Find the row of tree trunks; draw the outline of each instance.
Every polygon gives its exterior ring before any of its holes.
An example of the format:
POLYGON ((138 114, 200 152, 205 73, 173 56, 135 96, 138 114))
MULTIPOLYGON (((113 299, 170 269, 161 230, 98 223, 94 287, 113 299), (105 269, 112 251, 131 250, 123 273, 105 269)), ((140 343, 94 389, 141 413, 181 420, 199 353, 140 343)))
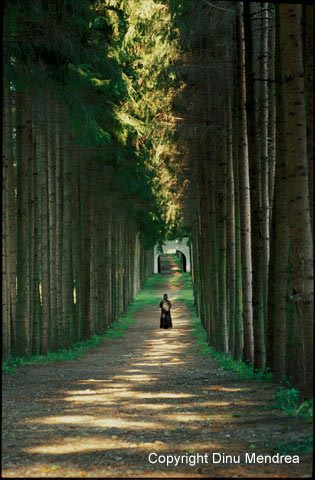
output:
POLYGON ((73 343, 97 333, 102 333, 125 312, 128 306, 149 275, 153 274, 153 249, 148 249, 140 235, 134 219, 122 208, 114 207, 110 199, 108 172, 89 156, 88 150, 77 145, 65 112, 52 97, 31 94, 27 91, 16 91, 12 85, 6 84, 4 94, 5 119, 4 123, 3 202, 4 206, 2 248, 3 274, 3 357, 17 356, 26 357, 33 354, 44 354, 64 348, 69 349, 73 343))
POLYGON ((192 85, 188 106, 187 124, 191 121, 187 144, 193 188, 190 192, 191 206, 186 211, 191 220, 193 281, 197 311, 207 332, 209 345, 252 364, 255 370, 271 369, 277 381, 288 380, 301 390, 304 397, 311 397, 313 377, 313 299, 312 176, 312 156, 313 120, 309 117, 313 110, 312 74, 313 56, 313 21, 310 6, 236 2, 234 14, 215 15, 213 9, 204 5, 195 13, 201 24, 198 40, 194 43, 192 61, 204 64, 207 74, 199 76, 193 68, 187 69, 187 92, 192 85), (225 59, 218 35, 225 46, 229 68, 222 68, 225 59), (196 118, 203 119, 205 127, 194 123, 196 118), (232 49, 231 31, 237 47, 232 49))
POLYGON ((309 185, 307 146, 307 135, 305 101, 305 78, 303 60, 302 33, 302 25, 301 21, 302 5, 280 5, 280 39, 282 70, 283 104, 284 116, 284 139, 288 192, 289 234, 290 250, 289 254, 290 276, 288 288, 289 292, 289 297, 292 303, 292 314, 296 332, 296 355, 297 367, 295 371, 295 381, 308 393, 313 383, 313 321, 313 247, 311 225, 309 185))

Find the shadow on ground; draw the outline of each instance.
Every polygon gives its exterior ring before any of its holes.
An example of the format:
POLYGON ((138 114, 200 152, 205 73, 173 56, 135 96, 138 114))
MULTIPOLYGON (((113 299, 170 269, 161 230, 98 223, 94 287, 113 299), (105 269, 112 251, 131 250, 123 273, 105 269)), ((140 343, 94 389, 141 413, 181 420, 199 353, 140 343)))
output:
POLYGON ((311 427, 297 419, 289 418, 264 408, 272 404, 275 386, 250 382, 240 382, 233 373, 222 371, 212 359, 199 354, 195 340, 191 333, 192 328, 188 308, 176 301, 177 289, 169 287, 167 278, 157 291, 162 294, 166 289, 173 294, 173 330, 159 330, 159 307, 147 307, 138 314, 137 321, 122 338, 107 341, 80 360, 39 366, 22 367, 15 375, 4 376, 3 427, 3 477, 160 477, 254 477, 309 476, 311 471, 311 455, 300 455, 300 465, 272 464, 200 464, 193 466, 182 464, 175 467, 149 463, 148 456, 152 451, 161 454, 187 454, 219 452, 244 457, 246 451, 273 454, 277 451, 275 446, 311 432, 311 427))

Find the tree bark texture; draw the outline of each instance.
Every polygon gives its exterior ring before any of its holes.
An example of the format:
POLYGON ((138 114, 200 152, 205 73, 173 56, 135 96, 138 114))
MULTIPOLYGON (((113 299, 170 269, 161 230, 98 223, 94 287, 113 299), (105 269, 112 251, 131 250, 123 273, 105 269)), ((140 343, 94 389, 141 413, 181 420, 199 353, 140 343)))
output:
POLYGON ((302 41, 301 21, 302 5, 280 4, 280 37, 283 73, 283 94, 285 145, 285 153, 287 165, 289 201, 289 227, 291 275, 289 288, 289 292, 298 333, 297 337, 298 341, 297 350, 300 359, 297 366, 300 385, 306 395, 310 394, 310 389, 313 383, 313 258, 312 254, 313 248, 309 202, 309 189, 306 118, 305 105, 305 88, 302 41))

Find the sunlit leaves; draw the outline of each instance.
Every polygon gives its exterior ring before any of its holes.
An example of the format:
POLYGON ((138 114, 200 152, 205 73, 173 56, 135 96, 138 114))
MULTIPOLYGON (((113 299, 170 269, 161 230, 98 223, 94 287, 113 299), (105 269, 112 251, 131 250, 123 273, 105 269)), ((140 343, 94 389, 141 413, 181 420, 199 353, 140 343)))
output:
POLYGON ((98 161, 114 167, 112 191, 120 195, 120 205, 137 218, 139 228, 146 232, 152 243, 156 242, 178 223, 180 206, 175 180, 173 129, 172 122, 165 122, 166 116, 170 117, 176 85, 176 75, 170 69, 178 55, 177 41, 178 33, 173 26, 168 2, 152 0, 66 0, 62 2, 44 2, 38 0, 29 2, 6 3, 5 60, 5 70, 17 88, 36 88, 49 94, 63 105, 68 116, 77 144, 90 150, 91 159, 97 153, 98 161))

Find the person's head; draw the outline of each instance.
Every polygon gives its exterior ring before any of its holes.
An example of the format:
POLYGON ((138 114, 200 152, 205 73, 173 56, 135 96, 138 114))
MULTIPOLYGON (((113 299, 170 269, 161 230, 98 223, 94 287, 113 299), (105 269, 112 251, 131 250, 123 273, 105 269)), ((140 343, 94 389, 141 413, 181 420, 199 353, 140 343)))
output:
POLYGON ((163 297, 165 301, 166 299, 167 301, 168 295, 166 293, 165 293, 163 297))

